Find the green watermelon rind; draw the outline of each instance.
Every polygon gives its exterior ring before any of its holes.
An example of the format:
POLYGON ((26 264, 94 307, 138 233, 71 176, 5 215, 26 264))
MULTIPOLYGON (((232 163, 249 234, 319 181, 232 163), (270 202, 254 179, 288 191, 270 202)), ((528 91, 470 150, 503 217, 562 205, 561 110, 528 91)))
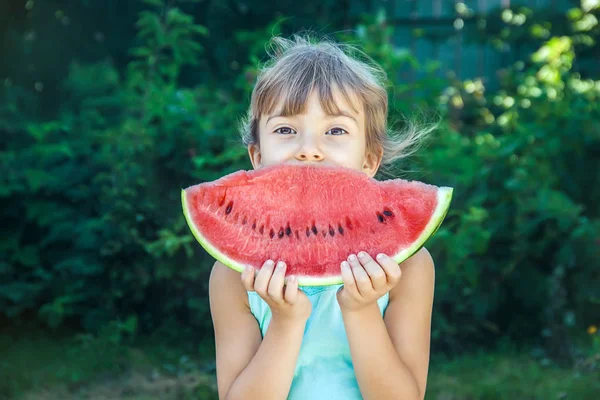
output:
MULTIPOLYGON (((437 192, 438 202, 437 206, 431 218, 420 236, 416 239, 412 245, 396 254, 390 257, 399 264, 408 259, 422 248, 427 240, 439 229, 449 209, 453 193, 453 189, 449 187, 439 187, 437 192)), ((181 193, 182 203, 185 219, 195 238, 208 253, 214 258, 228 267, 239 272, 244 272, 245 265, 226 256, 217 249, 207 240, 203 236, 196 227, 189 213, 189 209, 185 189, 182 189, 181 193)), ((297 276, 299 286, 326 286, 342 284, 343 283, 341 275, 337 276, 321 277, 297 276)))
POLYGON ((185 189, 182 189, 181 194, 183 210, 186 221, 194 236, 204 249, 214 258, 228 267, 239 272, 243 272, 245 268, 243 264, 231 259, 222 253, 217 249, 207 240, 203 236, 198 230, 193 222, 188 210, 189 210, 186 193, 185 189))

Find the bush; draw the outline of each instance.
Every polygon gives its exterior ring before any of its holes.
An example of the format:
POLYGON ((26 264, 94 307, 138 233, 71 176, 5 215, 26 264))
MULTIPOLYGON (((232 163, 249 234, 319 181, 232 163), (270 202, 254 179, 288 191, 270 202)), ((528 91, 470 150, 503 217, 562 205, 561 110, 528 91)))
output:
MULTIPOLYGON (((54 327, 67 323, 95 333, 117 321, 134 321, 129 336, 162 328, 173 334, 212 335, 207 298, 207 281, 212 260, 201 250, 185 225, 180 206, 180 189, 249 166, 246 150, 237 144, 237 121, 245 110, 266 40, 280 29, 281 23, 236 35, 236 42, 249 53, 236 82, 215 82, 186 88, 178 82, 184 66, 202 69, 199 38, 208 33, 186 13, 159 0, 148 0, 148 10, 139 14, 137 44, 131 51, 132 60, 124 72, 109 63, 73 64, 62 86, 62 110, 54 121, 34 121, 36 102, 19 88, 5 83, 0 112, 0 163, 3 171, 0 188, 3 237, 0 266, 0 308, 9 319, 32 315, 54 327)), ((600 81, 584 78, 571 67, 586 44, 597 39, 597 27, 568 36, 549 37, 535 53, 506 70, 499 89, 489 93, 479 79, 463 82, 434 78, 436 64, 419 65, 411 54, 393 46, 393 28, 382 13, 358 26, 354 34, 338 36, 361 46, 389 72, 395 86, 390 89, 391 117, 401 129, 405 114, 431 109, 442 118, 438 129, 419 154, 397 166, 406 176, 456 188, 449 216, 428 246, 438 266, 433 338, 435 347, 454 351, 491 343, 504 336, 521 343, 544 340, 556 355, 569 356, 566 334, 573 328, 592 325, 600 278, 593 262, 598 259, 600 142, 599 117, 600 81), (427 71, 422 79, 411 83, 396 81, 394 72, 406 67, 427 71)), ((598 10, 581 10, 578 21, 598 10)))
POLYGON ((473 343, 489 332, 494 339, 506 334, 519 342, 545 341, 553 355, 568 359, 572 354, 568 333, 594 321, 593 309, 598 300, 599 274, 592 266, 599 255, 600 209, 596 200, 600 195, 600 131, 594 122, 600 118, 600 81, 582 77, 572 69, 579 51, 586 52, 585 43, 596 41, 585 39, 583 31, 574 36, 551 37, 528 59, 517 62, 503 74, 499 90, 487 94, 481 80, 456 82, 445 90, 442 99, 448 117, 443 130, 423 158, 423 170, 432 171, 431 179, 448 182, 458 188, 452 214, 435 239, 442 265, 438 275, 438 321, 445 321, 436 336, 458 344, 473 343))

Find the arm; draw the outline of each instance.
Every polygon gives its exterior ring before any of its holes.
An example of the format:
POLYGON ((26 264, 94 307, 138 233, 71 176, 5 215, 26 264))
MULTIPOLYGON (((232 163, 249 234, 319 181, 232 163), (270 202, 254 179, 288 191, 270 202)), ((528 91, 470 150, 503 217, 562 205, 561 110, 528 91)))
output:
POLYGON ((306 296, 297 289, 297 284, 290 284, 283 288, 283 271, 277 271, 271 276, 274 268, 262 268, 255 281, 253 271, 242 275, 242 283, 238 273, 217 262, 212 270, 209 287, 210 304, 215 333, 217 368, 217 378, 219 398, 226 399, 265 399, 286 399, 290 388, 307 318, 304 300, 310 304, 306 296), (267 301, 272 311, 272 319, 265 335, 261 342, 261 334, 256 320, 250 312, 246 290, 253 289, 267 301), (296 292, 296 307, 287 303, 288 298, 292 298, 294 288, 296 292))
MULTIPOLYGON (((381 262, 380 270, 384 272, 383 276, 387 278, 388 286, 392 286, 389 304, 383 319, 376 303, 372 301, 361 307, 342 307, 342 312, 350 347, 358 384, 365 399, 397 399, 412 400, 423 399, 425 395, 430 351, 430 333, 434 286, 434 271, 433 262, 428 252, 424 249, 402 264, 402 279, 395 275, 391 263, 381 262)), ((378 263, 368 257, 361 272, 352 267, 358 291, 364 286, 360 282, 369 279, 376 298, 379 298, 376 281, 381 278, 375 267, 378 263)), ((369 297, 369 289, 362 289, 364 293, 369 297)))

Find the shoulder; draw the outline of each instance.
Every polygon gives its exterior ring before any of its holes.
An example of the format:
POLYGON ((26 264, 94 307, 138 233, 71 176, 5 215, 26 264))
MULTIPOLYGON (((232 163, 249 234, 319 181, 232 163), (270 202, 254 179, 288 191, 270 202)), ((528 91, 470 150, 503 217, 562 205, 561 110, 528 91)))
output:
POLYGON ((430 351, 431 329, 435 273, 433 260, 427 249, 423 248, 400 265, 402 273, 399 283, 390 291, 390 301, 385 313, 384 318, 390 337, 399 355, 411 372, 418 384, 421 393, 425 393, 427 381, 430 351))
POLYGON ((241 281, 240 273, 231 269, 219 262, 215 262, 210 275, 209 292, 210 306, 215 338, 217 381, 219 398, 225 398, 233 383, 256 354, 262 340, 259 325, 249 309, 248 304, 248 295, 241 281))
POLYGON ((227 304, 242 307, 249 309, 247 292, 242 283, 240 273, 226 266, 220 262, 216 260, 211 271, 209 282, 209 296, 211 305, 227 304))
POLYGON ((400 297, 404 297, 408 293, 419 295, 419 297, 428 297, 432 296, 435 282, 435 268, 433 258, 427 249, 423 247, 411 257, 400 264, 401 272, 402 273, 400 282, 390 292, 390 300, 400 297))

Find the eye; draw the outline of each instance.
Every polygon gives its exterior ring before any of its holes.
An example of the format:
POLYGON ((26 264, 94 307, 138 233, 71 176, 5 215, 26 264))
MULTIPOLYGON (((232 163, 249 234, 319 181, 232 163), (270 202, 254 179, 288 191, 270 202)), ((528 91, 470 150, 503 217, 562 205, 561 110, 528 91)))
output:
POLYGON ((327 134, 335 135, 337 136, 347 134, 349 133, 345 130, 341 128, 333 128, 326 133, 327 134), (329 133, 330 132, 332 133, 329 133))
POLYGON ((284 135, 295 134, 295 132, 292 128, 286 127, 282 127, 275 130, 276 133, 279 133, 284 135))

